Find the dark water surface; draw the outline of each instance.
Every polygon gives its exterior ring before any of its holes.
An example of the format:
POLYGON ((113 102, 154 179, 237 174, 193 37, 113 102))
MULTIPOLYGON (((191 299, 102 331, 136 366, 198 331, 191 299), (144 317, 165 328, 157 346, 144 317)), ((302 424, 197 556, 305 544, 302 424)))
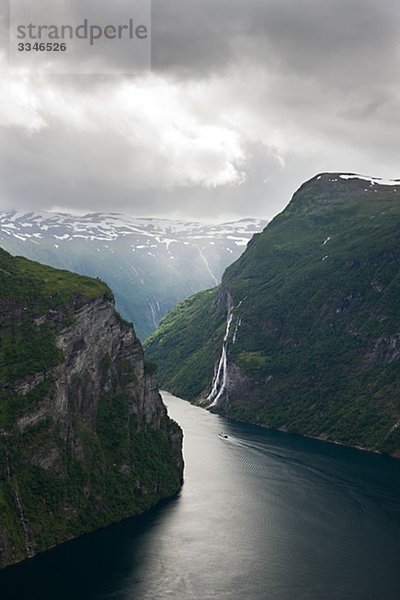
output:
POLYGON ((295 436, 230 422, 165 394, 170 415, 183 427, 185 435, 186 480, 180 496, 161 505, 146 515, 71 542, 27 562, 0 573, 0 600, 142 600, 149 599, 212 600, 400 600, 400 461, 295 436), (221 429, 228 434, 228 440, 217 437, 221 429))

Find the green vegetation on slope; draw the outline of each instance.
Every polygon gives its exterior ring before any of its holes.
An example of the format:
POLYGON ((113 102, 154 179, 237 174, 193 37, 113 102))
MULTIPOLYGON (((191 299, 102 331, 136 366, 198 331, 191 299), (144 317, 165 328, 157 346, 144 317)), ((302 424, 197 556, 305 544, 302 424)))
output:
POLYGON ((18 406, 30 407, 32 398, 39 400, 47 391, 47 386, 40 385, 30 394, 18 396, 10 392, 10 384, 22 381, 26 377, 53 367, 61 362, 63 355, 56 345, 56 329, 67 326, 70 322, 74 301, 79 297, 80 301, 88 300, 104 295, 112 297, 111 291, 103 282, 84 277, 65 271, 59 271, 19 257, 13 257, 0 248, 0 428, 7 426, 19 416, 18 406), (52 322, 44 322, 44 316, 48 310, 59 316, 52 322))
MULTIPOLYGON (((226 305, 222 302, 218 303, 216 290, 210 290, 192 296, 176 307, 161 321, 160 329, 161 335, 157 332, 150 337, 147 343, 148 352, 150 357, 154 343, 158 348, 163 360, 157 361, 159 382, 168 382, 168 390, 172 393, 181 393, 183 389, 185 398, 194 399, 200 391, 206 388, 210 380, 210 365, 212 371, 213 367, 210 359, 208 346, 200 342, 207 340, 217 347, 224 329, 220 326, 226 315, 226 305)), ((160 354, 156 353, 157 360, 160 354)))
MULTIPOLYGON (((11 256, 0 249, 0 567, 16 562, 71 538, 144 511, 161 499, 177 492, 181 483, 181 475, 171 437, 180 431, 176 424, 161 414, 160 427, 150 426, 140 411, 133 413, 132 407, 135 397, 132 386, 142 389, 145 382, 137 380, 143 359, 139 342, 133 338, 133 350, 138 352, 137 362, 104 354, 99 369, 92 369, 100 379, 98 387, 105 392, 93 399, 90 384, 91 372, 71 380, 68 398, 57 396, 57 368, 63 364, 63 378, 68 371, 68 359, 57 346, 56 340, 60 332, 74 327, 77 312, 94 301, 103 300, 102 309, 107 308, 112 295, 108 287, 100 281, 57 270, 11 256)), ((115 318, 123 333, 129 332, 129 326, 116 313, 115 318)), ((84 343, 78 343, 73 352, 84 352, 84 343)), ((151 376, 155 369, 149 364, 146 368, 146 376, 151 376)), ((82 332, 79 327, 76 335, 78 340, 82 332)), ((110 333, 104 330, 105 340, 110 333)))
POLYGON ((67 271, 58 270, 29 260, 21 257, 15 257, 0 249, 0 287, 1 293, 0 300, 2 304, 5 300, 13 299, 23 302, 28 302, 42 300, 45 305, 54 304, 63 304, 76 295, 89 299, 105 294, 112 296, 110 289, 101 281, 77 275, 67 271))
POLYGON ((373 185, 360 180, 343 180, 333 175, 322 175, 301 187, 286 210, 273 220, 264 232, 255 236, 243 256, 226 271, 221 288, 207 296, 195 296, 191 301, 196 311, 184 304, 168 315, 146 346, 147 356, 159 363, 161 385, 190 400, 205 396, 209 390, 215 364, 220 356, 227 312, 214 300, 230 294, 234 305, 243 302, 234 312, 233 327, 241 319, 235 344, 231 333, 228 345, 229 382, 218 410, 234 418, 392 453, 399 453, 400 389, 400 187, 373 185), (200 350, 205 361, 197 362, 192 360, 200 350), (177 339, 173 357, 168 354, 177 339))
MULTIPOLYGON (((0 440, 0 532, 7 532, 8 551, 0 564, 17 561, 27 557, 23 533, 16 503, 15 492, 17 488, 24 511, 24 517, 28 526, 32 547, 36 552, 47 549, 64 541, 145 511, 164 497, 174 495, 180 487, 179 473, 175 467, 169 437, 170 431, 147 428, 137 431, 132 419, 127 420, 127 426, 115 421, 115 412, 107 424, 112 432, 102 430, 97 434, 83 427, 79 433, 79 440, 84 452, 84 459, 79 460, 73 455, 60 436, 55 433, 50 422, 43 422, 22 435, 16 432, 5 440, 0 440), (57 449, 62 452, 63 462, 58 473, 31 464, 31 456, 41 448, 44 453, 57 449), (134 472, 124 471, 124 461, 135 466, 134 472), (10 462, 12 471, 10 479, 7 472, 6 456, 10 462), (124 443, 121 449, 116 444, 120 442, 124 443)), ((119 397, 119 403, 126 407, 126 399, 119 397)))

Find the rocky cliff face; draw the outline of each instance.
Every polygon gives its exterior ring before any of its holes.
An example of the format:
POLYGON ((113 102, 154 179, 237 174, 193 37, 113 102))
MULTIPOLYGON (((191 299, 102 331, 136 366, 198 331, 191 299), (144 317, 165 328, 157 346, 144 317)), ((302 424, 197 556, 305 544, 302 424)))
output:
POLYGON ((233 418, 400 456, 400 405, 398 392, 400 381, 400 181, 385 181, 348 174, 326 174, 316 176, 297 191, 287 208, 270 223, 263 233, 255 235, 242 256, 224 274, 221 286, 215 290, 192 297, 169 313, 146 345, 147 354, 159 364, 162 385, 171 392, 233 418))
MULTIPOLYGON (((16 562, 73 537, 139 513, 178 491, 182 481, 182 432, 168 417, 157 388, 153 365, 145 363, 142 348, 131 326, 116 313, 112 296, 103 284, 77 277, 76 290, 61 293, 58 283, 48 290, 47 275, 57 273, 63 281, 64 273, 36 267, 41 275, 25 280, 35 294, 22 297, 10 292, 1 298, 0 353, 0 567, 16 562), (93 286, 90 292, 79 290, 81 281, 93 286)), ((21 270, 18 261, 1 252, 0 257, 16 282, 21 270)), ((24 271, 30 261, 23 261, 24 271)))

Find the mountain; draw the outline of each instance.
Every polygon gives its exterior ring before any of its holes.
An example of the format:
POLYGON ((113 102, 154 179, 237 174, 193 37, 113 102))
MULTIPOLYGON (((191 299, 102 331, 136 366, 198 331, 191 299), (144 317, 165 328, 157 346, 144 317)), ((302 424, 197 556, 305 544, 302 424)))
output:
POLYGON ((104 280, 114 291, 118 308, 126 320, 133 322, 140 338, 145 339, 158 325, 159 319, 175 305, 195 292, 213 287, 219 283, 224 269, 240 256, 254 233, 262 230, 267 222, 259 219, 246 219, 236 222, 217 225, 155 219, 139 219, 117 214, 89 214, 81 217, 52 213, 26 213, 13 211, 0 213, 0 246, 14 255, 20 255, 59 268, 67 269, 104 280))
POLYGON ((287 208, 270 223, 264 232, 255 236, 244 253, 224 274, 221 286, 194 296, 176 307, 163 319, 157 332, 150 337, 145 348, 149 357, 159 363, 159 374, 162 387, 187 399, 200 402, 215 411, 237 419, 355 446, 400 455, 400 181, 386 181, 349 174, 325 174, 312 178, 296 192, 287 208))
POLYGON ((113 297, 108 287, 102 282, 40 265, 23 258, 15 258, 0 249, 0 567, 23 560, 64 541, 144 511, 163 498, 173 495, 180 489, 183 465, 181 452, 182 434, 178 426, 168 418, 156 384, 153 364, 144 362, 143 349, 130 324, 124 321, 115 310, 113 297))

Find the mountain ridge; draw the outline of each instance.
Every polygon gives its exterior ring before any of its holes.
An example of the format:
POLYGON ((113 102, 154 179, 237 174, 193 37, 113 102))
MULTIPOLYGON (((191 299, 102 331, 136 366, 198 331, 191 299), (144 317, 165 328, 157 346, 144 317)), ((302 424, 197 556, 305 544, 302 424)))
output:
POLYGON ((23 211, 0 212, 0 246, 15 255, 22 255, 57 268, 65 268, 82 274, 100 278, 108 283, 115 293, 118 308, 126 319, 133 322, 140 338, 144 339, 155 329, 161 317, 178 302, 194 293, 218 284, 225 268, 242 253, 254 233, 261 230, 267 222, 261 219, 247 219, 217 225, 161 219, 136 218, 114 213, 90 213, 81 217, 55 213, 27 213, 23 211))
POLYGON ((378 184, 376 179, 341 173, 318 174, 301 186, 286 209, 276 217, 261 234, 256 234, 241 257, 226 270, 218 288, 191 298, 174 309, 161 321, 160 328, 146 343, 146 351, 150 358, 158 362, 161 386, 189 400, 200 402, 218 412, 237 419, 398 455, 400 450, 399 433, 400 411, 398 391, 400 383, 399 293, 400 289, 400 182, 392 181, 378 184))

